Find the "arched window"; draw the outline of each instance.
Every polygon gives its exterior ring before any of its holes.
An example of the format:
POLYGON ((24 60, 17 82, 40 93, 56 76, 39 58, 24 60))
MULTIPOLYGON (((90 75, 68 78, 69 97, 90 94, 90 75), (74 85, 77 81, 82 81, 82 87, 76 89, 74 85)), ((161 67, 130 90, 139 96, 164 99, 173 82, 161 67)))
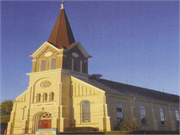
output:
POLYGON ((123 112, 122 105, 119 101, 116 105, 117 113, 117 125, 120 125, 121 122, 123 122, 123 112))
POLYGON ((40 63, 39 71, 45 71, 46 65, 46 60, 41 60, 40 63))
POLYGON ((52 101, 54 101, 54 92, 51 92, 49 96, 49 100, 52 101))
POLYGON ((40 102, 41 100, 41 94, 38 93, 36 97, 36 102, 40 102))
POLYGON ((82 122, 85 123, 86 122, 90 122, 90 101, 86 100, 84 100, 81 105, 82 115, 82 122))
POLYGON ((159 109, 160 113, 160 117, 161 125, 165 125, 165 121, 164 110, 161 108, 159 109))
POLYGON ((50 63, 50 69, 56 69, 56 58, 51 58, 50 63))
POLYGON ((52 117, 50 113, 44 113, 41 117, 41 119, 51 119, 52 117))
POLYGON ((148 124, 147 123, 146 114, 145 108, 142 104, 140 107, 141 120, 141 124, 144 125, 148 124))
POLYGON ((47 93, 44 93, 43 96, 43 101, 47 101, 47 93))
POLYGON ((179 114, 178 110, 175 110, 176 120, 178 128, 179 127, 179 123, 180 117, 179 119, 179 114))

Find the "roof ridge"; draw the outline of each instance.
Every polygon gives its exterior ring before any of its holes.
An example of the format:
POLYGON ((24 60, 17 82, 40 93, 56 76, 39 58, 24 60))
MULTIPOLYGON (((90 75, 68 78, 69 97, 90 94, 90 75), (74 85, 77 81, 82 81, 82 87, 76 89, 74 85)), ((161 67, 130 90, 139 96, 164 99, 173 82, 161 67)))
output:
MULTIPOLYGON (((94 79, 86 78, 74 77, 85 82, 98 88, 103 90, 108 93, 112 94, 123 95, 131 97, 144 98, 142 99, 152 100, 152 99, 157 101, 160 102, 171 102, 176 104, 179 103, 179 96, 175 95, 173 95, 157 91, 154 92, 153 90, 147 89, 147 92, 145 89, 142 91, 138 90, 136 86, 132 86, 129 88, 122 87, 125 85, 128 86, 125 84, 119 83, 118 82, 119 86, 115 88, 111 87, 110 86, 114 85, 110 82, 114 82, 113 81, 109 81, 111 84, 107 85, 108 82, 107 81, 109 80, 101 79, 94 79), (107 82, 102 82, 99 80, 104 80, 107 82), (156 93, 157 92, 159 93, 156 93)), ((115 81, 114 83, 116 83, 115 81)))
POLYGON ((148 88, 140 87, 142 86, 137 86, 129 84, 127 84, 119 82, 109 80, 100 78, 100 79, 95 78, 97 79, 95 80, 101 80, 108 81, 114 83, 120 84, 132 87, 134 87, 142 89, 150 90, 156 92, 158 92, 166 94, 178 96, 178 95, 173 94, 169 93, 163 92, 156 90, 148 88))

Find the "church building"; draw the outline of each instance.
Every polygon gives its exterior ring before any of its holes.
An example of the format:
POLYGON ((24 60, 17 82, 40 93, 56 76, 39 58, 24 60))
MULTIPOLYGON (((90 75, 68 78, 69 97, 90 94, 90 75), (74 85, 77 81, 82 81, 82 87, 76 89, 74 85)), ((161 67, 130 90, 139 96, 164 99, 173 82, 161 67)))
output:
POLYGON ((63 4, 61 4, 61 9, 51 33, 49 39, 42 44, 35 52, 29 56, 33 58, 32 63, 32 72, 27 74, 29 77, 29 85, 27 90, 25 91, 14 100, 10 119, 7 130, 7 134, 34 134, 37 129, 56 128, 58 132, 64 132, 64 129, 70 127, 92 127, 96 128, 100 131, 112 131, 123 122, 133 122, 140 125, 139 130, 160 131, 179 131, 179 96, 153 90, 107 80, 101 78, 101 75, 97 74, 91 75, 88 74, 88 60, 91 56, 83 47, 80 42, 76 42, 67 17, 63 4))

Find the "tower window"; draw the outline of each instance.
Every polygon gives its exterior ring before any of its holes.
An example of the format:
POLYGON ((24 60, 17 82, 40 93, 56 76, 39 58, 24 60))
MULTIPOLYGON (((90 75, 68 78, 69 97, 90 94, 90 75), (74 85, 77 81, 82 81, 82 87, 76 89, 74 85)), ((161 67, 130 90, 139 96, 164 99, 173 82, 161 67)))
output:
POLYGON ((41 100, 41 94, 38 93, 36 97, 36 102, 40 102, 41 100))
POLYGON ((120 125, 121 122, 123 122, 123 112, 122 105, 119 101, 116 105, 117 113, 117 125, 120 125))
POLYGON ((80 59, 80 71, 82 74, 82 67, 83 69, 82 65, 82 61, 80 59))
POLYGON ((142 106, 140 106, 140 110, 141 118, 141 123, 142 125, 146 125, 147 124, 146 115, 145 108, 142 104, 142 106))
POLYGON ((50 63, 50 69, 56 69, 56 58, 51 58, 50 63))
POLYGON ((49 96, 50 100, 49 98, 50 101, 54 101, 54 92, 51 92, 49 96))
POLYGON ((47 93, 44 93, 43 96, 43 101, 47 101, 47 93))
POLYGON ((80 72, 80 60, 78 59, 74 59, 74 65, 73 70, 79 72, 80 72))
POLYGON ((164 110, 161 108, 159 109, 160 113, 160 117, 161 125, 165 125, 165 121, 164 110))
POLYGON ((66 69, 72 70, 72 58, 70 57, 66 57, 66 63, 65 61, 66 67, 66 69))
POLYGON ((45 71, 46 65, 46 60, 42 60, 41 59, 40 66, 39 70, 41 71, 45 71))
POLYGON ((82 117, 82 121, 83 123, 90 122, 90 101, 88 100, 84 100, 86 101, 83 101, 81 105, 82 117))
POLYGON ((88 73, 88 65, 87 61, 83 61, 82 64, 82 72, 84 73, 88 73))

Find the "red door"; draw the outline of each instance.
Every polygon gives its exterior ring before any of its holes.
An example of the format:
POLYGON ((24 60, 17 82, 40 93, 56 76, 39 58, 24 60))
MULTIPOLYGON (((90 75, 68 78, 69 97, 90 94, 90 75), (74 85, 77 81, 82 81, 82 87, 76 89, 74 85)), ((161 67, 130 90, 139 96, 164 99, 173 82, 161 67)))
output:
POLYGON ((42 119, 41 122, 41 129, 50 128, 51 128, 51 119, 42 119))

